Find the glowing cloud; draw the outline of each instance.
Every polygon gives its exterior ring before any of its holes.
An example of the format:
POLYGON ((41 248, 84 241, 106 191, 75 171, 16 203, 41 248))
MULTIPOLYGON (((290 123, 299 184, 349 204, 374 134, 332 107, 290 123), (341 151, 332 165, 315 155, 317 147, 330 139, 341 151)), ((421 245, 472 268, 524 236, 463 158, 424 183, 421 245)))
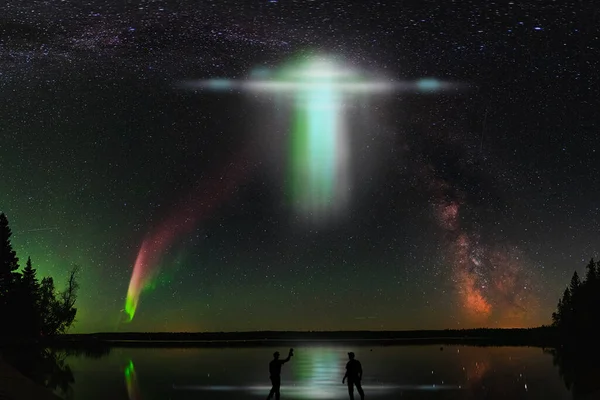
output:
POLYGON ((294 61, 273 72, 263 68, 257 68, 251 71, 249 79, 240 81, 216 79, 186 82, 182 87, 190 89, 226 90, 237 89, 268 93, 282 93, 290 95, 293 106, 292 126, 290 130, 289 183, 294 206, 303 215, 312 216, 314 221, 320 221, 325 217, 337 214, 348 203, 350 192, 350 141, 348 129, 348 119, 344 112, 355 96, 396 91, 432 92, 457 87, 456 84, 430 79, 413 82, 395 82, 383 79, 369 79, 347 65, 327 56, 314 56, 294 61))

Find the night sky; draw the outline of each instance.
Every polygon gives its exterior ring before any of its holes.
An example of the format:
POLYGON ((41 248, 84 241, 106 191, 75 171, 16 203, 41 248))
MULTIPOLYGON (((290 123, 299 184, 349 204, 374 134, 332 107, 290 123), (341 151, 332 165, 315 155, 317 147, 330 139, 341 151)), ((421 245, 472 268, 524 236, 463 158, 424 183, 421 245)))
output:
POLYGON ((53 275, 61 287, 73 263, 81 266, 77 321, 72 332, 123 331, 374 330, 536 326, 547 322, 574 269, 580 272, 600 248, 599 32, 600 14, 592 2, 559 1, 513 2, 294 1, 286 0, 203 1, 187 5, 157 1, 74 2, 9 0, 0 5, 0 210, 8 215, 21 264, 30 256, 39 276, 53 275), (462 83, 462 89, 431 93, 403 91, 373 96, 349 117, 351 181, 347 204, 334 218, 298 216, 291 204, 286 169, 289 114, 268 97, 237 90, 226 92, 181 90, 179 82, 215 78, 243 79, 256 67, 275 69, 300 54, 327 53, 373 74, 396 80, 429 78, 462 83), (157 264, 132 321, 127 323, 124 308, 133 268, 144 243, 155 243, 162 236, 157 264))

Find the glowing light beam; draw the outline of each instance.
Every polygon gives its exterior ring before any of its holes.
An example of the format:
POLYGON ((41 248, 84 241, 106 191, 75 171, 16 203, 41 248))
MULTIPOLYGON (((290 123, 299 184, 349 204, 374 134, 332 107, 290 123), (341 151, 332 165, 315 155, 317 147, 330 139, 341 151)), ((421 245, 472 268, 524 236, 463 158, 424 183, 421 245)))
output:
POLYGON ((428 93, 457 88, 458 84, 430 78, 414 81, 399 81, 367 79, 357 71, 328 57, 316 56, 305 59, 298 63, 293 62, 273 72, 262 68, 253 69, 248 80, 213 79, 183 82, 182 88, 196 90, 243 90, 261 93, 284 93, 290 95, 294 106, 290 139, 289 175, 290 189, 294 205, 302 214, 312 216, 314 221, 322 221, 323 217, 335 215, 335 211, 342 210, 348 201, 350 188, 350 148, 347 117, 344 111, 354 96, 398 91, 408 91, 428 93))

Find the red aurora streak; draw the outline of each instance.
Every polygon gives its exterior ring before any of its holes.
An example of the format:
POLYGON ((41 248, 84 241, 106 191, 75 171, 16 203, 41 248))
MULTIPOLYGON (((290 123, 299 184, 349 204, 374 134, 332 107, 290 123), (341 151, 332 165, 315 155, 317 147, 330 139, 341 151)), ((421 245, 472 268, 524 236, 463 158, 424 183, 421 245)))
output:
POLYGON ((210 175, 208 179, 201 181, 186 199, 173 208, 172 213, 160 224, 147 234, 140 247, 133 269, 126 300, 125 310, 131 321, 136 311, 141 291, 150 285, 159 271, 158 267, 160 259, 164 253, 173 243, 176 239, 193 231, 202 220, 214 214, 216 208, 231 196, 250 170, 246 153, 243 153, 210 175))

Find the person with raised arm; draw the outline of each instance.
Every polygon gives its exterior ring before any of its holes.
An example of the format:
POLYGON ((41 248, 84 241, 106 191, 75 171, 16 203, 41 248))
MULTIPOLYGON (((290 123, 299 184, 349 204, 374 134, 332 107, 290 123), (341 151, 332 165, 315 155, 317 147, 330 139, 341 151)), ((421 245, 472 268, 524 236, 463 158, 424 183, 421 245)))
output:
POLYGON ((269 400, 275 395, 275 399, 278 400, 280 399, 281 373, 281 369, 282 365, 289 361, 293 355, 293 350, 294 349, 290 348, 287 359, 281 360, 279 359, 280 353, 277 351, 272 354, 274 358, 269 364, 270 379, 272 383, 272 388, 267 398, 269 400))

